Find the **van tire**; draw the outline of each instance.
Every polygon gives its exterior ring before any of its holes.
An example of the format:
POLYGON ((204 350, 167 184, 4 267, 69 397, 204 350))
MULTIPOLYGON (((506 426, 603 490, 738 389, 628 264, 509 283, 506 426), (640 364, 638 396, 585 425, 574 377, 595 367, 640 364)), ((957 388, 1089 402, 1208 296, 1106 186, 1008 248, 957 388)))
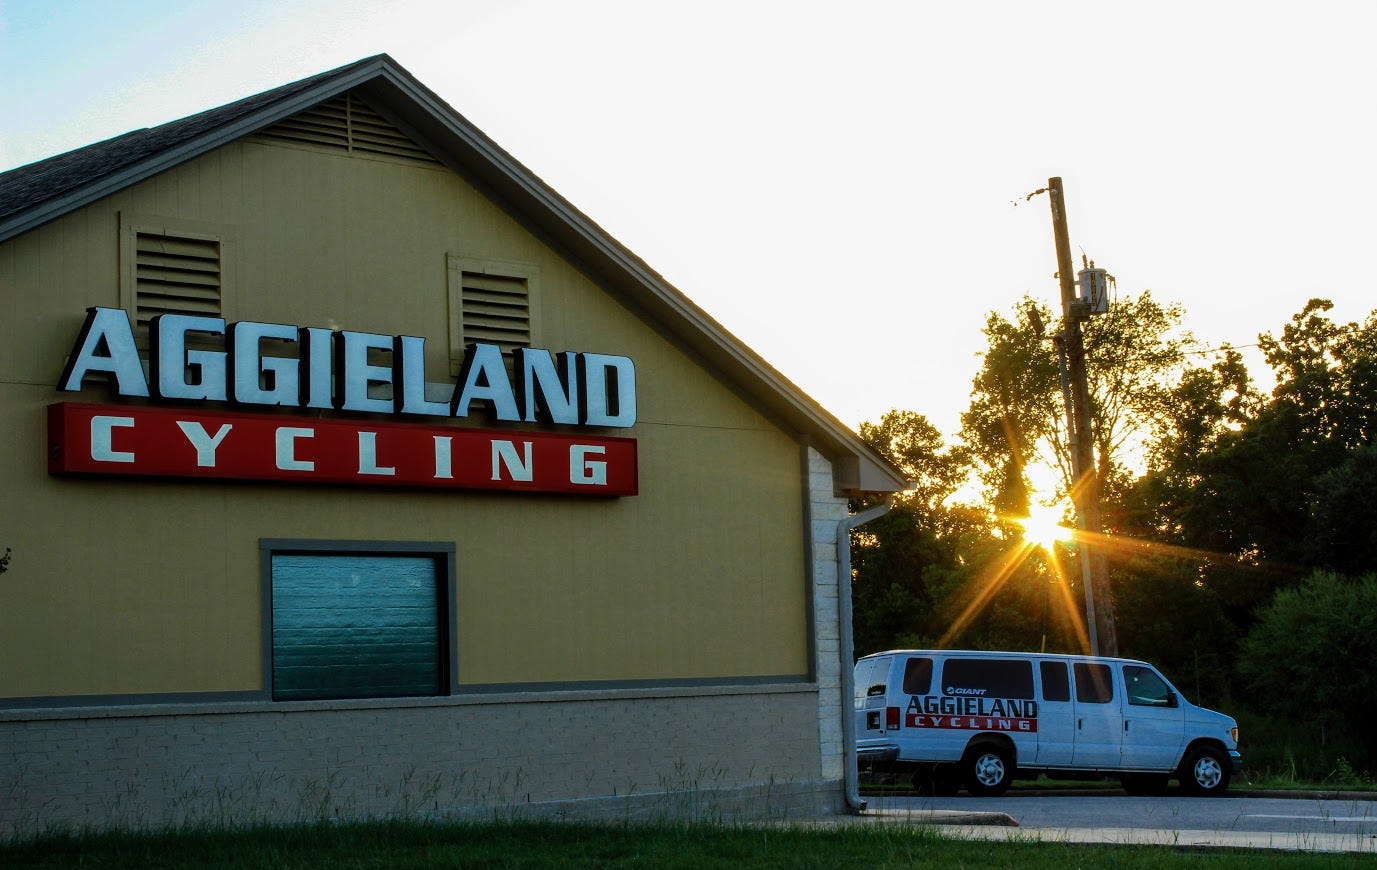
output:
POLYGON ((1011 753, 1005 748, 989 744, 969 748, 961 761, 967 790, 974 796, 998 796, 1007 791, 1013 779, 1014 767, 1011 753))
POLYGON ((1230 767, 1223 753, 1211 746, 1197 746, 1188 751, 1179 771, 1181 785, 1184 792, 1198 796, 1218 796, 1226 793, 1230 780, 1230 767))

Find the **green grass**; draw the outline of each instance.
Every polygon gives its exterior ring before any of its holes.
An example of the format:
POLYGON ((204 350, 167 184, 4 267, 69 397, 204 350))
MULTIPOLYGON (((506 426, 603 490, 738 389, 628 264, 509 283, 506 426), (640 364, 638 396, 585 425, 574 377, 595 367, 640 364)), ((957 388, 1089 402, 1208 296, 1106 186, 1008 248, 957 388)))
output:
POLYGON ((949 840, 932 828, 868 824, 813 827, 674 825, 583 825, 544 823, 463 824, 380 822, 221 831, 206 830, 161 834, 60 835, 0 847, 0 867, 192 867, 353 868, 466 867, 858 867, 877 868, 928 866, 963 868, 1017 867, 1024 870, 1111 866, 1121 868, 1198 867, 1209 868, 1350 867, 1354 856, 1132 846, 1086 846, 1058 843, 949 840))

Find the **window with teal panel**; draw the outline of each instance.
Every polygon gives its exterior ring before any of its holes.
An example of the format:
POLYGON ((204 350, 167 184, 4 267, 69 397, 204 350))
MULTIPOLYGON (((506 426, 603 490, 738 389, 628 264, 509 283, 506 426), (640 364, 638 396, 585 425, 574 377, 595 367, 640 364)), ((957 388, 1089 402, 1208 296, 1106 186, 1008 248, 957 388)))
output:
POLYGON ((424 554, 295 553, 273 552, 270 557, 271 652, 271 690, 274 700, 369 698, 437 695, 446 693, 446 605, 442 558, 424 554))

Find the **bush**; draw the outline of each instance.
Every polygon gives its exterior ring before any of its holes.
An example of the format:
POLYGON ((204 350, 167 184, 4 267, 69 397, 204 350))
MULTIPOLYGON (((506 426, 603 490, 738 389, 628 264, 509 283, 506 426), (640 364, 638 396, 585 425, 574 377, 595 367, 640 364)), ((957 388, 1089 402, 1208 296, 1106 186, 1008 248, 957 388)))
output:
POLYGON ((1377 668, 1372 667, 1377 658, 1377 574, 1354 579, 1328 572, 1316 572, 1298 587, 1280 590, 1262 611, 1242 645, 1238 669, 1251 689, 1250 706, 1297 723, 1306 722, 1335 734, 1351 733, 1361 744, 1365 758, 1350 760, 1362 765, 1377 756, 1377 668))

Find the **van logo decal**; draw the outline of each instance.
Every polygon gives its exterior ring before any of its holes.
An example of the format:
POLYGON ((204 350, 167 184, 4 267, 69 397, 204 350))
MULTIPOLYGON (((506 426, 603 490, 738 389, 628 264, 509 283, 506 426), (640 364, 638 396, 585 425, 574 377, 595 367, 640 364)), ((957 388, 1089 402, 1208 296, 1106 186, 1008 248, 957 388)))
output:
POLYGON ((988 730, 1033 733, 1037 732, 1038 714, 1037 702, 1032 699, 1011 699, 964 696, 915 696, 910 697, 905 717, 905 727, 969 730, 988 730))

